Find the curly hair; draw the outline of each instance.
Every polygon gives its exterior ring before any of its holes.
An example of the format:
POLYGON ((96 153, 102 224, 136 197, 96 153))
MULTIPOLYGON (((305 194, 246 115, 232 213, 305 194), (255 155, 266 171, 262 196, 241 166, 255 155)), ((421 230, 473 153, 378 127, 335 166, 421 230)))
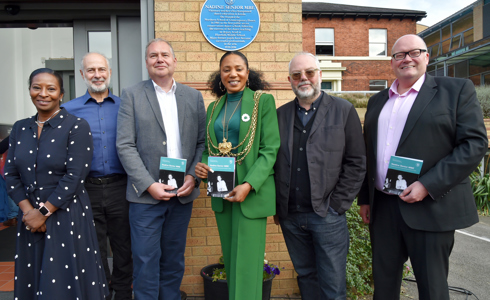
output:
MULTIPOLYGON (((263 72, 249 68, 248 60, 244 54, 238 51, 228 51, 221 57, 219 66, 221 67, 223 61, 225 57, 232 54, 240 56, 243 60, 246 66, 249 71, 248 82, 248 87, 254 91, 259 90, 270 90, 270 84, 263 79, 263 72)), ((221 90, 220 85, 221 81, 221 77, 220 70, 219 70, 212 73, 209 78, 207 84, 211 90, 211 94, 219 98, 227 92, 226 90, 221 90)))

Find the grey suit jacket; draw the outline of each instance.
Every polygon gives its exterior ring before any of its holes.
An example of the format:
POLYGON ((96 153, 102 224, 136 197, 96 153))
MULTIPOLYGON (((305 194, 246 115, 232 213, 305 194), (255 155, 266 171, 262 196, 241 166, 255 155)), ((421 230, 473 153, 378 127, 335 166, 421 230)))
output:
MULTIPOLYGON (((410 204, 399 200, 401 215, 408 226, 414 229, 429 231, 448 231, 470 226, 479 221, 468 175, 475 170, 488 148, 488 143, 481 109, 477 99, 473 83, 469 80, 446 77, 435 77, 428 75, 410 111, 395 155, 424 160, 419 180, 429 192, 429 196, 419 202, 410 204)), ((374 197, 376 168, 378 117, 389 96, 388 88, 370 98, 365 118, 364 129, 368 162, 368 172, 359 195, 358 204, 371 204, 371 222, 376 222, 375 209, 376 201, 374 197)))
MULTIPOLYGON (((120 107, 117 122, 117 137, 116 144, 120 160, 128 175, 127 199, 131 202, 153 204, 159 203, 145 190, 159 179, 159 172, 160 156, 167 157, 167 146, 165 129, 160 108, 152 80, 148 80, 139 83, 122 91, 120 107)), ((205 124, 206 114, 201 93, 190 87, 177 83, 175 94, 177 105, 182 154, 183 158, 188 160, 186 174, 195 177, 195 166, 201 159, 205 144, 205 124)), ((192 193, 188 196, 179 198, 180 203, 188 203, 194 200, 200 192, 197 184, 192 193)))
MULTIPOLYGON (((306 150, 311 191, 311 200, 314 212, 325 218, 329 206, 341 215, 349 209, 362 184, 366 170, 366 157, 360 121, 356 111, 352 104, 343 99, 324 94, 313 123, 307 142, 306 150)), ((281 143, 274 168, 275 172, 277 214, 281 217, 286 217, 288 213, 288 208, 291 173, 291 162, 293 155, 293 140, 294 122, 296 111, 295 101, 291 101, 277 109, 281 143)))

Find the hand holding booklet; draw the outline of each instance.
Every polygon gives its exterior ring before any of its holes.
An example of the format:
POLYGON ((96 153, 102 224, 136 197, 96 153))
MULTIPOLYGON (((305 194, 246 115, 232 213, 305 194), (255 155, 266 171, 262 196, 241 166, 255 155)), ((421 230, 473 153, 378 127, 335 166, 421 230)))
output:
POLYGON ((217 157, 209 156, 208 159, 208 166, 215 172, 208 172, 208 178, 207 195, 209 196, 222 198, 234 189, 235 185, 235 157, 217 157))
POLYGON ((389 194, 400 195, 403 191, 405 189, 414 182, 418 180, 421 170, 423 164, 423 160, 409 158, 398 156, 391 156, 389 165, 385 181, 383 185, 383 191, 389 194))
POLYGON ((159 182, 168 185, 174 188, 170 190, 166 190, 166 192, 173 193, 177 193, 178 188, 180 188, 184 183, 186 168, 186 159, 178 159, 165 157, 161 157, 160 164, 159 178, 159 182))

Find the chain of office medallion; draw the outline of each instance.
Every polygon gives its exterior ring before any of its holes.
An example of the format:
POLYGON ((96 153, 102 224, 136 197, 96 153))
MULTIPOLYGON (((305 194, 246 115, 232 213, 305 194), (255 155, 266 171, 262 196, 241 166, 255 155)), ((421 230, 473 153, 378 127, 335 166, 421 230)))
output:
MULTIPOLYGON (((259 99, 264 92, 259 90, 254 93, 254 105, 253 112, 251 120, 251 125, 244 139, 237 146, 232 148, 231 150, 237 149, 239 147, 245 142, 250 134, 250 138, 248 143, 245 147, 244 150, 236 154, 229 152, 228 156, 238 157, 239 156, 243 156, 237 160, 237 163, 240 164, 248 154, 250 152, 255 136, 258 114, 259 99)), ((214 153, 211 149, 213 148, 219 150, 217 146, 213 144, 209 133, 209 129, 215 109, 223 97, 223 95, 213 106, 209 121, 207 127, 208 152, 212 156, 221 156, 220 152, 214 153)))

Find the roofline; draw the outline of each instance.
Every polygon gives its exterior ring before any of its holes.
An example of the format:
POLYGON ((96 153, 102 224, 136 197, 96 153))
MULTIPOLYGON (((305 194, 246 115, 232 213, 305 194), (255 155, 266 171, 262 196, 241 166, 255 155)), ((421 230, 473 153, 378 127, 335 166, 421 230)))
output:
POLYGON ((453 18, 458 17, 458 18, 462 15, 466 15, 467 13, 466 11, 470 9, 473 11, 474 8, 478 2, 478 0, 474 2, 442 20, 435 24, 418 33, 417 35, 422 36, 422 34, 427 34, 432 32, 436 28, 441 26, 442 25, 446 25, 445 23, 454 21, 453 18), (431 32, 427 32, 425 31, 430 31, 431 32))
POLYGON ((358 18, 373 19, 377 19, 386 18, 390 20, 395 19, 400 19, 400 21, 404 19, 411 19, 417 21, 419 21, 428 16, 426 13, 405 13, 369 12, 329 12, 307 11, 303 11, 302 15, 306 20, 310 17, 316 17, 317 19, 324 18, 343 18, 354 18, 354 20, 358 18))

